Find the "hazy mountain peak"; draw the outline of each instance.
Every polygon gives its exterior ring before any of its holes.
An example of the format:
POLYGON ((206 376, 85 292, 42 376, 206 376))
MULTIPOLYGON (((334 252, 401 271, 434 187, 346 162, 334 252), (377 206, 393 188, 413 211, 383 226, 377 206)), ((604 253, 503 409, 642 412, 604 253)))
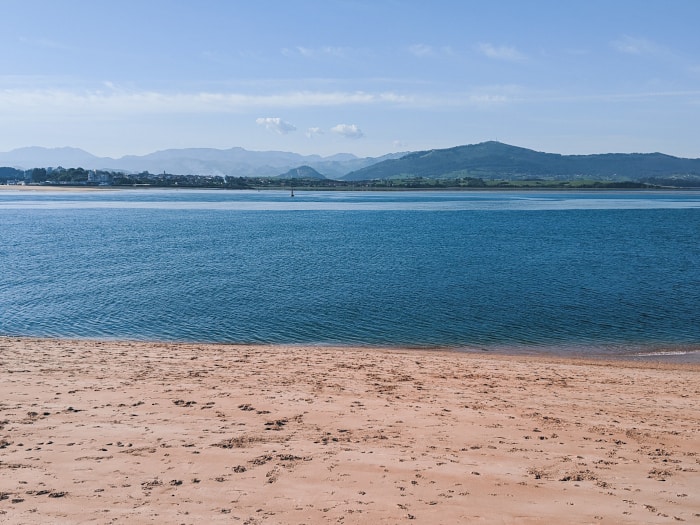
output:
POLYGON ((338 178, 350 171, 361 168, 378 161, 371 158, 361 159, 352 154, 341 153, 325 157, 318 155, 305 155, 282 151, 251 151, 238 146, 227 149, 203 148, 176 148, 160 150, 144 155, 126 155, 117 159, 95 156, 81 149, 68 147, 50 148, 32 146, 17 149, 4 153, 0 153, 0 166, 9 166, 22 169, 27 169, 58 166, 130 172, 168 173, 178 175, 217 175, 259 177, 274 177, 285 171, 303 165, 307 165, 318 172, 326 173, 330 177, 338 178))
POLYGON ((326 177, 313 168, 307 165, 303 165, 296 168, 290 170, 283 174, 279 175, 280 178, 289 179, 326 179, 326 177))

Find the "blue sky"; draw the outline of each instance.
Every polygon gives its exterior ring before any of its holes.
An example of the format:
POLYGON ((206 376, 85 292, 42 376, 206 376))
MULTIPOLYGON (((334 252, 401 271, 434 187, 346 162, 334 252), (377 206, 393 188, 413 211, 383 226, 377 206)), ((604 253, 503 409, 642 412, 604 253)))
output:
POLYGON ((557 153, 661 152, 684 157, 700 158, 700 0, 477 1, 463 0, 191 0, 0 0, 0 152, 24 146, 79 147, 98 155, 117 157, 169 148, 202 147, 289 151, 327 155, 346 151, 361 156, 455 146, 491 140, 557 153))

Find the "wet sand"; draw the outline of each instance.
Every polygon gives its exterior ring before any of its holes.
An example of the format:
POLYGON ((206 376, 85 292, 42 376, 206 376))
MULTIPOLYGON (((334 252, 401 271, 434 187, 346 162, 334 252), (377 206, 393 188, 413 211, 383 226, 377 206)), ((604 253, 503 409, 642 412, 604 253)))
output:
POLYGON ((16 524, 73 523, 239 523, 244 524, 359 523, 647 523, 700 522, 700 366, 688 365, 565 360, 552 358, 494 356, 432 351, 280 346, 241 346, 22 339, 0 337, 0 522, 16 524))

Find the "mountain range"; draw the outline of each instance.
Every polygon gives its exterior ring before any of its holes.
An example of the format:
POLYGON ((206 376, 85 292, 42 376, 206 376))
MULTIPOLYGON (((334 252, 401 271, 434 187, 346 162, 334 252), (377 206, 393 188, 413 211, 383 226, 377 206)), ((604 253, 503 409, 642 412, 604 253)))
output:
POLYGON ((237 147, 226 149, 200 148, 168 149, 140 156, 130 155, 119 158, 99 157, 78 148, 59 148, 25 147, 0 154, 0 165, 22 169, 54 167, 80 167, 85 169, 129 172, 136 173, 147 171, 153 173, 165 172, 176 175, 211 175, 243 177, 276 177, 283 173, 301 166, 308 166, 327 177, 333 179, 339 179, 349 172, 361 169, 374 163, 404 155, 406 153, 396 153, 374 158, 361 158, 351 154, 343 153, 325 157, 317 155, 302 155, 294 153, 277 151, 252 151, 237 147))
POLYGON ((0 154, 0 166, 28 169, 39 167, 76 167, 109 171, 165 173, 177 175, 222 175, 240 177, 326 178, 349 181, 417 178, 440 179, 470 178, 520 180, 560 180, 583 179, 621 181, 668 180, 688 180, 700 182, 700 160, 675 157, 659 153, 614 153, 587 155, 566 155, 546 153, 493 141, 460 146, 451 148, 389 154, 384 156, 360 158, 350 154, 341 154, 325 157, 277 151, 251 151, 238 147, 223 150, 206 148, 169 149, 141 156, 128 155, 117 159, 95 156, 81 149, 28 147, 0 154))
POLYGON ((564 155, 541 152, 491 141, 482 143, 451 148, 414 152, 395 159, 389 159, 365 167, 347 174, 343 179, 356 181, 363 180, 413 178, 421 177, 434 179, 471 177, 489 179, 523 180, 527 179, 568 180, 580 178, 612 181, 652 179, 674 177, 700 177, 700 159, 685 159, 658 153, 637 153, 625 154, 617 153, 586 155, 564 155))

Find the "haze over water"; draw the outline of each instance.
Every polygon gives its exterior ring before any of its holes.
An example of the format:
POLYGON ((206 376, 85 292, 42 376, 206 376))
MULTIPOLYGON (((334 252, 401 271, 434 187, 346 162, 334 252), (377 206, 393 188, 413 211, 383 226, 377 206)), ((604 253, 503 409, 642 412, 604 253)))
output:
POLYGON ((163 190, 119 190, 91 192, 0 192, 0 335, 256 343, 424 346, 482 351, 549 352, 565 355, 599 354, 645 356, 699 360, 700 332, 700 192, 516 192, 298 192, 293 199, 287 192, 258 192, 163 190))

